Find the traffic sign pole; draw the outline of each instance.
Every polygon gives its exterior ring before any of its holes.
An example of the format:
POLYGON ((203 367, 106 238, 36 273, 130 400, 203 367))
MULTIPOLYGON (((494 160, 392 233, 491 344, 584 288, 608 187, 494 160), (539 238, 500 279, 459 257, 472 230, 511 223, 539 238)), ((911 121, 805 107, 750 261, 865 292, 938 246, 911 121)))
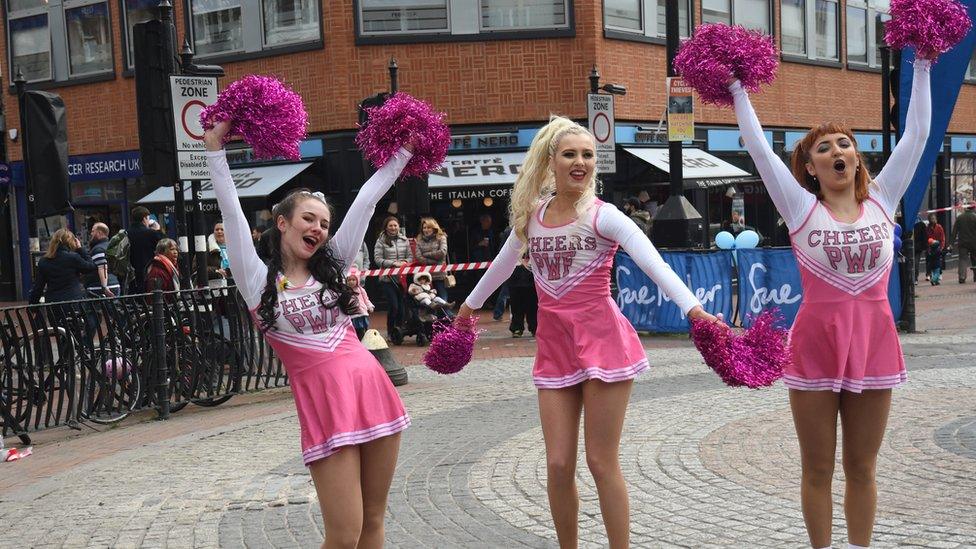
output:
POLYGON ((614 103, 613 96, 608 94, 591 93, 587 95, 588 117, 589 128, 596 142, 597 168, 597 173, 616 173, 614 103))

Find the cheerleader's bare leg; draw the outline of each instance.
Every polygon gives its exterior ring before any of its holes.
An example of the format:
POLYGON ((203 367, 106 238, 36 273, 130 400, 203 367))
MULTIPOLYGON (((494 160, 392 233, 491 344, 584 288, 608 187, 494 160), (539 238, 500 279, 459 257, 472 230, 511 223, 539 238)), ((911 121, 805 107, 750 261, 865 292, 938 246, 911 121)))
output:
POLYGON ((383 547, 384 537, 384 525, 388 496, 396 465, 401 435, 398 433, 365 443, 360 446, 361 479, 363 507, 363 524, 358 546, 361 549, 377 549, 383 547))
POLYGON ((609 383, 597 380, 583 382, 584 436, 587 464, 596 484, 602 515, 611 549, 622 549, 629 546, 629 502, 626 483, 619 463, 619 448, 625 414, 633 384, 632 380, 609 383))
POLYGON ((580 384, 560 389, 539 389, 539 410, 546 450, 547 468, 547 489, 550 507, 559 543, 561 549, 575 549, 578 545, 578 523, 579 501, 575 478, 580 420, 583 401, 583 391, 580 384))
POLYGON ((360 446, 347 446, 330 456, 311 463, 309 468, 320 504, 325 526, 325 540, 321 547, 325 549, 349 549, 356 548, 359 542, 363 525, 363 494, 360 480, 362 472, 360 446))
POLYGON ((843 441, 843 464, 846 482, 845 499, 845 513, 848 531, 848 539, 851 544, 866 547, 870 544, 874 524, 877 502, 877 489, 875 477, 877 458, 885 431, 891 403, 891 389, 881 390, 867 390, 861 393, 843 392, 840 401, 840 411, 843 441))
POLYGON ((832 391, 814 391, 790 390, 790 402, 801 453, 801 506, 811 546, 815 548, 829 547, 831 543, 832 521, 832 504, 831 487, 836 453, 837 419, 841 399, 840 394, 832 391))

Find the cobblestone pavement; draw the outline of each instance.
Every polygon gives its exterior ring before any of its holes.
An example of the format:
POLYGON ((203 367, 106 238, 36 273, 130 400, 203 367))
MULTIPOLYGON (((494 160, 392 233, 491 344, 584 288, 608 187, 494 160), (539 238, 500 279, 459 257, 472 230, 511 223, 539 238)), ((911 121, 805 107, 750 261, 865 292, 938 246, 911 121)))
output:
MULTIPOLYGON (((297 421, 287 390, 240 398, 211 411, 189 408, 166 423, 143 421, 97 433, 58 439, 39 432, 36 455, 17 463, 0 464, 0 547, 316 547, 323 537, 318 502, 299 454, 297 421)), ((804 547, 806 538, 798 505, 798 452, 783 386, 757 391, 727 389, 704 365, 685 339, 648 339, 652 370, 636 383, 625 426, 621 457, 631 496, 633 545, 639 547, 804 547)), ((528 357, 492 356, 489 349, 509 343, 496 334, 488 336, 477 360, 457 376, 440 376, 420 368, 409 368, 411 383, 401 390, 414 424, 405 432, 387 519, 389 547, 556 547, 545 494, 545 460, 528 357)), ((923 291, 920 322, 929 332, 902 336, 911 380, 896 392, 891 420, 879 462, 879 508, 876 547, 974 547, 976 536, 976 330, 966 325, 976 304, 976 288, 955 286, 923 291)), ((581 453, 579 467, 581 546, 606 546, 595 490, 581 453)), ((845 540, 841 509, 843 477, 839 463, 835 487, 835 544, 845 540)))

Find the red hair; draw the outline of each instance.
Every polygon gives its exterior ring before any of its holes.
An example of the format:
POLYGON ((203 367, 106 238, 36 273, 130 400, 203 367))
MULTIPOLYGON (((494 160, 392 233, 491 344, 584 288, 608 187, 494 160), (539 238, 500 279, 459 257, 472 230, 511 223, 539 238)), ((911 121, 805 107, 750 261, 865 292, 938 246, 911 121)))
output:
POLYGON ((791 159, 791 166, 794 177, 806 189, 817 196, 818 200, 822 200, 823 196, 819 181, 808 173, 806 165, 811 159, 810 151, 817 141, 825 135, 834 134, 843 134, 849 138, 854 145, 860 168, 855 171, 855 200, 860 203, 867 199, 870 180, 863 157, 857 149, 857 142, 852 132, 848 127, 835 123, 827 123, 811 129, 804 138, 797 143, 793 151, 791 159))

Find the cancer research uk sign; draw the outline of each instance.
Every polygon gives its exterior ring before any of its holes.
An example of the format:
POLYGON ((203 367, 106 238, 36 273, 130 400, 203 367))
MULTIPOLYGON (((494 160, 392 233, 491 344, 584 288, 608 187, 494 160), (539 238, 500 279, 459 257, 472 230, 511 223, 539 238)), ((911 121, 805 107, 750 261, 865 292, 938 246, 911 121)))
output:
POLYGON ((172 108, 174 120, 176 150, 179 176, 181 180, 210 180, 210 172, 207 164, 203 139, 204 131, 200 123, 200 112, 217 100, 217 77, 181 76, 170 76, 172 108))

